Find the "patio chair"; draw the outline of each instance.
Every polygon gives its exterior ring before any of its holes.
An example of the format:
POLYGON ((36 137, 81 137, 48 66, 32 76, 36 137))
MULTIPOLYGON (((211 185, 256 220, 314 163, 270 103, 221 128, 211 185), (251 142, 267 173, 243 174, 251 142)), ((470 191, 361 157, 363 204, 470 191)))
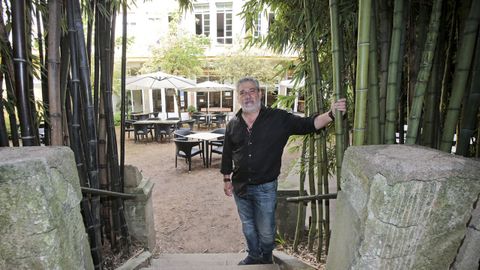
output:
POLYGON ((194 119, 196 124, 197 124, 197 126, 200 130, 200 126, 203 125, 207 127, 207 128, 209 127, 209 123, 207 115, 203 113, 193 113, 192 115, 192 119, 194 119))
POLYGON ((141 136, 142 140, 144 138, 148 139, 148 134, 150 134, 153 141, 153 135, 152 131, 150 127, 152 125, 148 124, 137 124, 132 126, 134 126, 135 143, 136 142, 141 139, 140 138, 141 136))
POLYGON ((185 124, 187 124, 190 130, 194 130, 193 129, 195 122, 195 120, 193 119, 189 119, 191 120, 187 120, 179 121, 179 123, 177 125, 177 129, 183 128, 185 124))
POLYGON ((219 128, 225 124, 226 122, 226 114, 222 113, 216 113, 214 114, 213 114, 210 120, 210 124, 216 124, 217 128, 219 128))
POLYGON ((172 136, 172 126, 168 124, 155 124, 155 139, 157 142, 160 137, 160 141, 164 138, 168 139, 170 142, 170 140, 172 136))
POLYGON ((127 119, 125 121, 125 131, 128 135, 128 138, 130 138, 130 132, 135 132, 133 123, 135 122, 135 120, 131 120, 127 119))
POLYGON ((186 163, 188 163, 188 170, 190 173, 191 169, 192 157, 198 155, 200 155, 205 165, 205 161, 203 156, 203 152, 200 148, 201 143, 200 141, 196 141, 182 140, 174 139, 176 147, 175 164, 175 168, 177 168, 177 161, 178 157, 185 158, 186 163))
MULTIPOLYGON (((213 140, 209 141, 208 146, 210 149, 209 164, 213 163, 212 162, 212 159, 213 153, 217 154, 222 155, 223 151, 223 142, 224 136, 220 137, 216 140, 213 140)), ((225 134, 225 128, 218 128, 214 130, 213 129, 212 133, 223 134, 225 134)))
POLYGON ((181 140, 188 140, 188 138, 184 136, 186 136, 190 134, 195 133, 190 129, 185 128, 182 128, 175 130, 173 134, 174 134, 174 139, 181 140))

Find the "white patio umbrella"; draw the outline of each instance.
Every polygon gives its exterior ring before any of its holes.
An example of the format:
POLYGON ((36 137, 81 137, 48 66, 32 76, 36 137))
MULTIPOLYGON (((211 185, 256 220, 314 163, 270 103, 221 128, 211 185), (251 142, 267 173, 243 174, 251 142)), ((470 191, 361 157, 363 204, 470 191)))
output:
POLYGON ((158 71, 153 73, 144 74, 126 78, 126 89, 130 90, 145 89, 152 89, 169 88, 182 89, 186 87, 195 86, 195 82, 192 80, 158 71))
POLYGON ((209 109, 209 93, 211 92, 215 92, 230 91, 235 89, 234 87, 226 84, 221 84, 216 82, 208 81, 204 81, 206 82, 199 83, 194 86, 187 87, 181 90, 183 90, 189 92, 207 92, 207 113, 209 109))

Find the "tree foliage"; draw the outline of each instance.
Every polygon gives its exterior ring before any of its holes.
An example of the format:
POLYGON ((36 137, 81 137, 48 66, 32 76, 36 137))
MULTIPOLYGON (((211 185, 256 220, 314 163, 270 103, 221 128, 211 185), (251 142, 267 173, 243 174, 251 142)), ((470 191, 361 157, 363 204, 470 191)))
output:
POLYGON ((202 61, 206 47, 209 45, 209 40, 207 37, 194 35, 180 31, 178 28, 178 23, 179 17, 177 13, 173 18, 169 25, 169 34, 161 41, 162 45, 152 49, 152 56, 149 61, 145 63, 140 72, 143 73, 152 72, 161 70, 167 73, 189 77, 194 77, 202 73, 202 61))

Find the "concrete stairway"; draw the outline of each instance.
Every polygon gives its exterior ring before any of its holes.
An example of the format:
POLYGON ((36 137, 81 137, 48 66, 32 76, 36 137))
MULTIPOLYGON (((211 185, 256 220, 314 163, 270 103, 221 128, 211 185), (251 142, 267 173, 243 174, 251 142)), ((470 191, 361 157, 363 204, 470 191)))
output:
POLYGON ((280 251, 273 251, 275 264, 267 265, 253 265, 241 266, 237 265, 239 261, 246 257, 246 253, 233 253, 211 254, 161 254, 154 258, 150 252, 146 251, 128 261, 123 265, 115 269, 118 270, 154 270, 158 269, 163 270, 220 270, 224 269, 229 270, 235 269, 240 270, 316 270, 312 266, 308 265, 294 257, 280 251))
POLYGON ((263 265, 253 265, 241 266, 237 265, 239 261, 246 257, 245 253, 224 253, 220 254, 162 254, 156 258, 152 258, 150 266, 146 268, 141 268, 144 270, 152 270, 156 269, 167 270, 219 270, 223 269, 230 270, 281 270, 278 264, 263 265))

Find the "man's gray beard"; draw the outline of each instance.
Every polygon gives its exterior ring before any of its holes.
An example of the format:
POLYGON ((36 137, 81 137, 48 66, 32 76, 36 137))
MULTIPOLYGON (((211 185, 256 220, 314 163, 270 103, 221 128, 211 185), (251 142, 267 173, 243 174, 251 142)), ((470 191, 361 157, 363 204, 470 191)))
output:
POLYGON ((260 100, 254 104, 252 104, 254 105, 248 108, 246 108, 242 106, 242 112, 248 113, 252 113, 257 112, 260 110, 261 106, 261 102, 260 100))

